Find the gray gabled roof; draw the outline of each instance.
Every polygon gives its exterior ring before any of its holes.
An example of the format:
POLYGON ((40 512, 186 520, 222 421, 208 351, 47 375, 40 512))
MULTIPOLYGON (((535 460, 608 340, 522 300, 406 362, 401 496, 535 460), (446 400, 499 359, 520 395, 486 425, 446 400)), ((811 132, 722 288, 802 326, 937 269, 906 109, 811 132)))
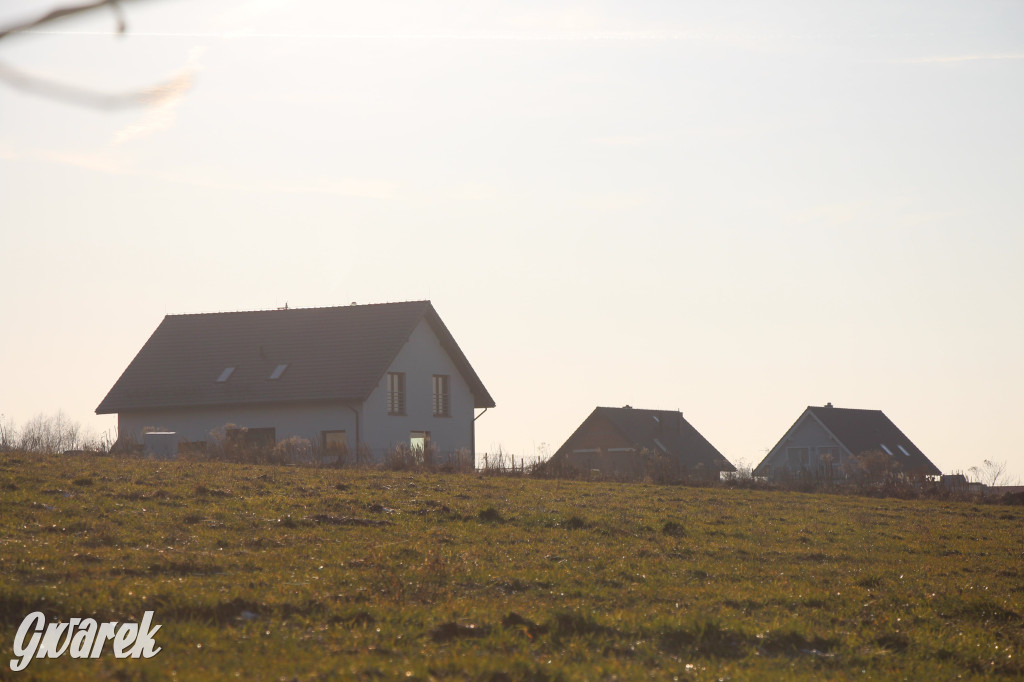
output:
POLYGON ((618 434, 635 448, 676 458, 680 464, 693 468, 701 465, 710 471, 735 472, 735 467, 688 422, 679 411, 655 410, 626 407, 621 408, 597 407, 556 452, 552 459, 565 457, 579 436, 583 436, 596 420, 606 420, 618 434))
MULTIPOLYGON (((910 474, 937 475, 941 472, 924 454, 881 410, 841 408, 829 406, 809 406, 794 425, 798 424, 807 414, 817 419, 839 442, 849 452, 854 455, 888 449, 902 472, 910 474)), ((768 456, 754 470, 754 475, 764 475, 768 456)), ((771 452, 779 448, 778 443, 771 452)))
POLYGON ((97 408, 97 415, 143 409, 262 403, 325 401, 361 401, 368 397, 421 320, 427 322, 469 386, 477 408, 493 407, 495 403, 429 301, 407 302, 351 306, 166 316, 97 408), (278 379, 269 380, 276 367, 288 364, 278 379), (229 366, 235 368, 225 382, 216 381, 229 366))

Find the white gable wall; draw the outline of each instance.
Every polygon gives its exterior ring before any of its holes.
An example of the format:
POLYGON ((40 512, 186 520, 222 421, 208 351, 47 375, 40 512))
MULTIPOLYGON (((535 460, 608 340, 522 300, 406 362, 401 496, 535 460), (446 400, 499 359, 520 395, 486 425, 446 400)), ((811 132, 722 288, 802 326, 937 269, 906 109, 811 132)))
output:
POLYGON ((468 385, 426 321, 421 320, 361 409, 361 441, 372 449, 375 458, 380 458, 399 445, 409 446, 411 431, 429 431, 433 447, 440 453, 451 453, 462 449, 473 451, 473 432, 474 400, 468 385), (387 372, 405 372, 406 414, 401 416, 387 415, 387 372), (449 375, 450 417, 433 417, 433 378, 435 374, 449 375))

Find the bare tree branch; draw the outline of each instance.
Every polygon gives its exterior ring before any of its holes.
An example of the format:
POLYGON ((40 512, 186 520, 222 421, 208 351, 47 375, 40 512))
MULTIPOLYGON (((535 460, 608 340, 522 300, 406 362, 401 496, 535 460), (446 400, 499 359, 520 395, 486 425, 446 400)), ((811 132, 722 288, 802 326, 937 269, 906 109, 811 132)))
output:
POLYGON ((107 93, 66 84, 16 70, 0 63, 0 80, 12 87, 28 93, 71 104, 102 110, 116 110, 148 105, 160 102, 166 92, 187 89, 192 79, 187 75, 180 76, 168 81, 142 89, 118 93, 107 93))
POLYGON ((46 23, 68 16, 96 9, 105 5, 111 6, 116 14, 117 24, 117 33, 124 33, 126 29, 126 23, 122 12, 117 0, 97 0, 97 1, 76 6, 57 8, 37 19, 19 24, 0 30, 0 39, 15 33, 32 29, 46 23))
MULTIPOLYGON (((59 82, 12 68, 0 63, 0 80, 12 87, 28 93, 71 104, 103 110, 115 110, 156 104, 167 99, 170 94, 177 95, 187 90, 191 84, 191 74, 182 74, 170 80, 147 88, 119 93, 108 93, 59 82)), ((123 35, 126 30, 126 21, 118 0, 96 0, 88 3, 54 9, 41 17, 0 30, 0 39, 19 32, 23 32, 65 17, 109 6, 113 9, 117 23, 116 32, 123 35)))

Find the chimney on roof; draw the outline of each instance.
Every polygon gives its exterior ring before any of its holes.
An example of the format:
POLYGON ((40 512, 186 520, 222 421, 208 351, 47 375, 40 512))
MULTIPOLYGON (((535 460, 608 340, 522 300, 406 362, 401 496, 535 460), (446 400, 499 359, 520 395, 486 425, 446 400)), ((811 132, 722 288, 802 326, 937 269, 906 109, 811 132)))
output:
POLYGON ((632 409, 632 406, 627 404, 627 405, 624 406, 623 409, 632 409))
POLYGON ((350 304, 352 306, 358 305, 356 301, 351 301, 350 304))
POLYGON ((823 407, 829 408, 833 408, 833 404, 830 402, 829 402, 823 407))

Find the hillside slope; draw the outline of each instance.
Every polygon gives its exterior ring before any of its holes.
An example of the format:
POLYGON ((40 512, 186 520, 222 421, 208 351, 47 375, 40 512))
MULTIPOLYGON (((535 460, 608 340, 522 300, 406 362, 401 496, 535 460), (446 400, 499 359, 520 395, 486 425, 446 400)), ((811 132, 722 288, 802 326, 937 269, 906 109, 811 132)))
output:
POLYGON ((792 493, 353 470, 324 470, 89 457, 73 458, 0 455, 0 637, 9 655, 22 618, 39 609, 51 619, 137 620, 152 609, 162 651, 150 660, 114 659, 109 646, 98 660, 34 660, 26 672, 49 678, 86 679, 332 678, 431 679, 715 679, 755 679, 1021 677, 1024 668, 1024 509, 956 503, 886 500, 792 493))

